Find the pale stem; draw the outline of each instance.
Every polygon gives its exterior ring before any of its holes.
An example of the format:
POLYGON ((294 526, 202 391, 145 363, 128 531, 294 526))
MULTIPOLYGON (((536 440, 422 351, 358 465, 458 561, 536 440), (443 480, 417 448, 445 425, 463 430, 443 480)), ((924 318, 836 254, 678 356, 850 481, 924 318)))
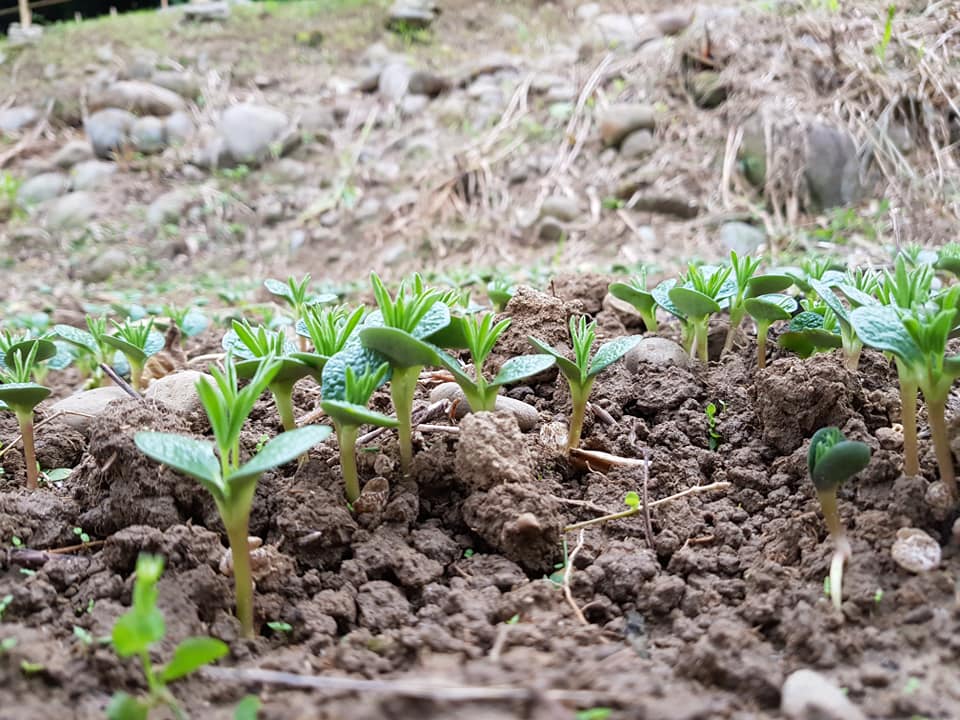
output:
POLYGON ((16 412, 20 427, 24 452, 24 458, 26 466, 27 484, 26 486, 28 490, 36 490, 38 487, 39 473, 36 460, 35 449, 33 414, 32 409, 28 412, 16 412))
POLYGON ((908 380, 907 381, 901 373, 900 380, 901 410, 901 420, 903 428, 904 444, 904 466, 903 471, 905 475, 911 477, 919 475, 919 460, 917 430, 917 384, 908 380))
POLYGON ((355 451, 356 441, 358 433, 358 427, 338 424, 336 428, 340 449, 341 470, 344 482, 346 495, 349 502, 353 503, 359 498, 360 490, 355 451))
POLYGON ((412 439, 412 415, 413 401, 421 367, 410 367, 408 368, 394 368, 393 375, 391 379, 391 396, 398 422, 398 434, 401 470, 404 475, 409 474, 412 463, 413 452, 412 439))
POLYGON ((933 401, 927 400, 927 409, 931 432, 940 473, 940 478, 953 500, 957 500, 957 487, 953 457, 945 420, 945 400, 933 401))
POLYGON ((244 638, 253 638, 255 634, 253 615, 253 585, 248 538, 249 509, 242 516, 232 520, 224 516, 232 558, 235 589, 236 614, 241 625, 244 638))

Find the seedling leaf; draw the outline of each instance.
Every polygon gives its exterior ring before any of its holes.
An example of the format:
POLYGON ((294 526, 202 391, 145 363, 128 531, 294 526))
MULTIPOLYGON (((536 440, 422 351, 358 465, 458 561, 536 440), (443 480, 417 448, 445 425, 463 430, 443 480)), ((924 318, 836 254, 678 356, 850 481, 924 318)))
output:
POLYGON ((686 317, 704 317, 721 311, 721 306, 717 301, 694 289, 685 287, 673 287, 668 293, 670 300, 679 311, 686 317))
POLYGON ((592 360, 589 371, 588 376, 595 376, 601 372, 628 352, 642 340, 642 336, 628 336, 615 339, 602 345, 595 354, 592 360))
POLYGON ((35 344, 37 348, 32 362, 39 363, 54 357, 57 353, 57 349, 53 342, 37 338, 33 338, 15 343, 8 348, 3 358, 5 366, 13 368, 15 364, 15 355, 19 353, 25 360, 35 344))
POLYGON ((118 618, 112 630, 112 643, 117 654, 122 657, 130 657, 145 651, 154 643, 163 639, 165 631, 164 619, 162 614, 156 607, 148 609, 138 609, 130 611, 118 618))
POLYGON ((8 383, 0 385, 0 400, 16 410, 18 408, 32 409, 43 400, 50 395, 51 389, 35 383, 8 383))
POLYGON ((230 476, 230 482, 246 480, 257 477, 268 470, 281 466, 295 459, 326 439, 332 430, 329 426, 311 425, 281 433, 266 444, 260 452, 230 476))
POLYGON ((793 278, 785 274, 766 274, 751 277, 747 283, 747 291, 746 296, 749 298, 776 293, 780 293, 793 285, 793 278))
POLYGON ((555 357, 549 354, 535 354, 515 357, 506 361, 495 378, 490 384, 491 387, 506 385, 537 374, 547 369, 555 363, 555 357))
POLYGON ((574 379, 579 382, 581 378, 580 370, 576 364, 564 356, 557 350, 551 346, 533 337, 528 337, 528 340, 534 348, 545 354, 553 356, 559 368, 565 377, 574 379))
POLYGON ((109 720, 147 720, 150 709, 148 705, 136 699, 125 692, 117 692, 111 698, 105 710, 106 716, 109 720))
POLYGON ((395 427, 399 424, 396 419, 382 414, 360 405, 338 400, 328 400, 324 399, 322 405, 325 412, 336 421, 347 426, 356 426, 367 424, 384 427, 395 427))
POLYGON ((770 323, 781 320, 789 320, 793 311, 797 308, 796 300, 790 296, 773 293, 747 298, 744 302, 744 306, 748 313, 756 320, 770 323))
POLYGON ((64 341, 72 345, 88 351, 96 355, 100 351, 95 338, 87 331, 69 325, 59 324, 54 326, 53 331, 55 335, 64 341))
POLYGON ((214 453, 213 446, 208 442, 175 434, 147 431, 135 433, 134 442, 142 452, 156 461, 198 480, 217 497, 222 497, 225 490, 220 470, 220 464, 214 453))
MULTIPOLYGON (((361 330, 359 336, 362 344, 368 348, 379 353, 388 359, 393 367, 402 368, 435 365, 439 363, 437 348, 400 329, 387 327, 369 327, 361 330)), ((443 303, 433 307, 446 307, 443 303)))
POLYGON ((166 683, 176 680, 189 674, 201 667, 209 664, 226 655, 229 651, 228 645, 220 640, 209 637, 192 637, 184 640, 178 644, 169 663, 163 669, 160 674, 160 679, 166 683))
POLYGON ((905 364, 911 365, 923 362, 923 354, 905 327, 899 314, 892 306, 864 306, 855 309, 850 314, 851 323, 860 339, 867 345, 883 351, 890 352, 899 357, 905 364))

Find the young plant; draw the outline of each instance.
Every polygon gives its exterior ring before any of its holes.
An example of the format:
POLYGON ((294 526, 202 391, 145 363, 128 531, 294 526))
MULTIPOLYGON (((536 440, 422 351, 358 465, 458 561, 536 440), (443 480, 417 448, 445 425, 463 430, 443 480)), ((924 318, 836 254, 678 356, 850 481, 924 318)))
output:
POLYGON ((173 323, 179 328, 182 334, 182 338, 189 338, 198 335, 206 329, 209 325, 209 320, 207 316, 197 308, 193 307, 186 307, 180 308, 173 305, 165 305, 164 312, 170 320, 173 323))
MULTIPOLYGON (((863 345, 855 330, 851 324, 848 310, 830 287, 815 278, 809 280, 812 289, 823 302, 833 313, 837 320, 840 330, 841 342, 846 366, 855 371, 858 367, 863 345)), ((865 304, 877 304, 872 298, 863 294, 858 290, 854 290, 851 294, 858 298, 863 300, 865 304)), ((846 290, 850 293, 850 287, 846 290)))
POLYGON ((470 377, 462 368, 457 360, 445 353, 438 353, 440 364, 451 372, 464 394, 471 410, 475 412, 495 410, 497 396, 501 387, 535 375, 549 368, 554 362, 554 356, 549 354, 538 354, 514 357, 506 361, 493 381, 487 381, 483 374, 483 366, 498 339, 510 325, 510 319, 504 319, 494 324, 492 313, 465 316, 463 326, 466 346, 473 360, 475 377, 470 377))
POLYGON ((232 324, 232 330, 225 335, 222 341, 222 346, 238 358, 237 373, 240 378, 247 379, 253 376, 262 363, 279 363, 279 369, 267 387, 273 395, 283 428, 288 431, 296 428, 292 398, 293 388, 297 381, 313 372, 313 368, 297 357, 296 346, 287 340, 283 333, 270 331, 261 326, 253 329, 246 320, 242 322, 234 320, 232 324))
POLYGON ((766 347, 769 328, 774 322, 790 320, 792 314, 798 307, 796 300, 788 295, 773 293, 744 299, 744 308, 755 321, 757 328, 757 360, 758 368, 764 368, 766 364, 766 347))
POLYGON ((823 306, 819 312, 814 310, 804 310, 792 318, 786 331, 777 338, 777 344, 785 349, 793 352, 802 358, 807 358, 816 353, 827 351, 842 347, 842 339, 837 330, 837 324, 836 317, 830 309, 823 306))
POLYGON ((409 286, 406 281, 401 283, 396 298, 392 298, 376 273, 371 273, 371 280, 379 311, 369 318, 359 333, 360 342, 365 347, 378 353, 389 362, 391 371, 391 396, 398 423, 397 427, 402 472, 408 473, 412 462, 412 408, 419 375, 424 366, 439 364, 437 350, 422 341, 441 331, 450 324, 450 312, 439 291, 425 288, 419 275, 415 275, 409 286))
POLYGON ((691 355, 699 358, 701 362, 708 362, 708 347, 709 319, 711 315, 719 312, 729 303, 729 299, 736 293, 736 284, 728 279, 732 268, 701 267, 690 265, 683 285, 674 287, 668 291, 669 299, 687 318, 692 330, 691 347, 691 355))
POLYGON ((868 446, 859 441, 847 441, 837 427, 825 427, 817 431, 812 438, 808 453, 808 469, 819 499, 827 527, 834 544, 834 553, 831 561, 830 576, 830 593, 834 605, 839 611, 842 601, 842 579, 844 562, 851 556, 851 547, 839 516, 836 493, 840 484, 865 468, 869 464, 871 452, 868 446))
POLYGON ((3 384, 0 384, 0 409, 10 409, 15 415, 19 423, 24 451, 28 490, 35 490, 38 486, 39 473, 35 450, 34 433, 34 408, 51 393, 50 389, 32 381, 35 365, 56 355, 56 348, 52 342, 38 338, 17 343, 8 348, 2 362, 7 369, 0 371, 3 384))
MULTIPOLYGON (((290 306, 293 312, 295 324, 302 319, 307 308, 320 304, 335 302, 338 296, 329 293, 317 294, 309 292, 309 284, 311 280, 310 274, 306 274, 299 282, 292 276, 285 282, 274 279, 268 279, 264 281, 264 285, 271 294, 281 299, 290 306)), ((305 350, 305 341, 301 339, 301 351, 305 350)))
POLYGON ((142 384, 141 380, 143 369, 147 359, 161 350, 164 346, 164 338, 160 333, 153 331, 153 318, 146 323, 134 323, 126 321, 122 324, 113 321, 116 334, 112 335, 105 335, 101 338, 106 344, 123 354, 130 366, 131 387, 139 392, 142 384))
POLYGON ((107 335, 107 321, 105 317, 96 317, 87 315, 86 320, 87 330, 64 324, 58 324, 53 327, 53 334, 62 341, 67 343, 81 354, 77 365, 82 365, 86 374, 89 375, 88 388, 99 387, 103 381, 103 372, 101 364, 110 366, 114 356, 122 358, 122 355, 113 349, 104 339, 107 335))
POLYGON ((686 353, 695 352, 693 345, 694 338, 692 325, 688 316, 679 309, 672 301, 669 294, 678 284, 677 278, 668 278, 660 283, 651 290, 651 294, 656 302, 656 304, 679 320, 681 333, 680 343, 686 353))
POLYGON ((647 331, 654 333, 658 331, 658 324, 656 316, 657 301, 651 291, 647 289, 647 267, 641 266, 637 275, 627 282, 615 282, 609 285, 608 291, 615 297, 632 305, 640 315, 647 331))
POLYGON ((154 668, 150 657, 152 648, 165 638, 165 625, 163 613, 157 608, 157 585, 164 568, 163 557, 141 554, 137 560, 131 608, 115 621, 110 640, 115 652, 122 658, 136 657, 140 659, 147 685, 147 697, 136 698, 124 692, 115 692, 106 709, 107 720, 146 720, 151 709, 166 706, 176 718, 186 718, 185 714, 167 685, 227 655, 230 649, 223 641, 208 637, 191 637, 183 640, 175 648, 169 662, 161 668, 154 668))
POLYGON ((569 321, 569 328, 574 357, 572 362, 550 345, 533 337, 527 338, 534 348, 554 358, 560 371, 567 379, 571 394, 572 408, 567 447, 571 449, 577 447, 580 441, 588 398, 597 375, 622 357, 641 340, 641 336, 622 337, 601 345, 591 359, 591 353, 596 337, 596 322, 587 323, 586 318, 582 316, 577 320, 571 317, 569 321))
POLYGON ((368 408, 367 405, 373 392, 384 383, 390 368, 389 364, 384 362, 375 368, 365 367, 359 373, 344 355, 349 355, 349 350, 333 357, 324 369, 324 385, 322 409, 333 420, 339 444, 341 467, 347 499, 351 504, 360 497, 360 489, 355 448, 359 429, 364 423, 382 427, 398 427, 398 421, 368 408), (329 389, 334 385, 342 387, 342 391, 336 394, 329 389))
POLYGON ((509 278, 502 276, 495 276, 487 285, 487 291, 488 297, 495 312, 503 312, 509 302, 516 292, 516 286, 511 282, 509 278))
POLYGON ((226 530, 230 546, 234 574, 237 615, 245 637, 254 637, 253 608, 253 589, 248 542, 249 517, 258 480, 263 473, 294 460, 330 435, 330 427, 313 425, 282 433, 266 444, 259 453, 241 465, 240 436, 244 423, 257 400, 282 367, 277 361, 261 362, 249 383, 240 391, 236 367, 228 355, 224 371, 210 367, 216 386, 203 377, 196 384, 197 392, 209 418, 214 437, 214 443, 169 433, 137 432, 134 439, 138 448, 149 457, 197 480, 213 497, 226 530))
POLYGON ((313 352, 293 352, 293 357, 310 366, 316 379, 321 381, 323 368, 330 357, 344 349, 346 344, 362 321, 365 311, 362 306, 349 313, 344 307, 328 307, 312 306, 307 308, 303 317, 296 325, 296 331, 299 336, 308 338, 313 346, 313 352))
POLYGON ((903 310, 888 306, 863 306, 852 311, 849 318, 864 344, 894 355, 899 377, 904 435, 904 474, 917 475, 919 471, 916 418, 917 388, 923 393, 942 482, 952 498, 957 500, 957 488, 953 460, 945 418, 946 401, 953 383, 960 374, 960 356, 946 356, 946 345, 957 319, 960 286, 955 286, 939 297, 935 306, 903 310))

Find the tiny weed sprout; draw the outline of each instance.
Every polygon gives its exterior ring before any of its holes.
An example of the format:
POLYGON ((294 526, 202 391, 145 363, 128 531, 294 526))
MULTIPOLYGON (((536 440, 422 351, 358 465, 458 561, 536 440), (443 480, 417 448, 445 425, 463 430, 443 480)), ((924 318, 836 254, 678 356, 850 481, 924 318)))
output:
POLYGON ((708 446, 711 451, 716 451, 722 441, 722 437, 717 428, 718 424, 717 417, 725 407, 725 403, 721 400, 719 406, 712 402, 708 403, 705 408, 705 415, 707 420, 708 430, 708 446))
POLYGON ((960 286, 955 286, 937 298, 937 302, 909 310, 899 310, 890 306, 862 306, 851 312, 851 321, 864 344, 894 355, 899 376, 904 434, 904 473, 911 476, 919 473, 916 418, 917 388, 923 393, 942 482, 952 498, 957 500, 957 490, 953 460, 945 418, 946 401, 954 381, 960 374, 960 356, 945 356, 947 342, 957 319, 957 306, 960 301, 960 286))
MULTIPOLYGON (((175 647, 170 661, 161 668, 154 668, 150 656, 152 647, 165 638, 165 625, 163 613, 157 608, 157 585, 164 568, 163 557, 141 554, 137 560, 131 609, 116 620, 110 639, 115 652, 122 658, 139 657, 147 685, 147 697, 136 698, 124 692, 115 693, 108 704, 106 712, 108 720, 145 720, 153 708, 167 707, 177 719, 187 717, 169 689, 168 685, 227 655, 230 649, 223 641, 208 637, 192 637, 184 639, 175 647)), ((88 632, 88 642, 93 642, 88 632)))
POLYGON ((104 335, 103 340, 106 344, 123 354, 130 366, 131 387, 139 392, 142 384, 141 380, 143 369, 147 359, 161 350, 164 346, 164 337, 159 333, 153 330, 153 318, 143 324, 126 321, 124 324, 113 322, 116 333, 112 335, 104 335))
POLYGON ((657 302, 651 291, 647 289, 647 268, 641 266, 637 275, 627 282, 615 282, 609 285, 608 291, 615 297, 632 305, 640 315, 645 327, 648 332, 657 332, 658 326, 656 315, 657 302))
POLYGON ((302 455, 329 435, 330 427, 314 425, 282 433, 264 445, 261 451, 245 464, 240 463, 240 436, 243 425, 257 400, 281 368, 281 363, 274 361, 260 363, 249 383, 239 391, 236 367, 228 356, 224 371, 210 367, 216 387, 203 377, 197 382, 196 389, 210 421, 214 437, 214 443, 174 434, 154 432, 138 432, 135 436, 136 445, 147 456, 180 472, 195 478, 213 497, 226 530, 230 546, 234 573, 237 614, 246 637, 253 637, 253 590, 248 543, 249 516, 257 483, 261 475, 302 455))
MULTIPOLYGON (((314 294, 309 291, 310 275, 306 274, 299 282, 293 277, 289 277, 286 282, 273 279, 264 280, 264 285, 271 294, 281 299, 292 308, 295 324, 302 319, 307 308, 313 306, 337 301, 337 296, 333 294, 314 294)), ((300 350, 305 350, 305 343, 302 338, 300 350)))
POLYGON ((674 286, 668 290, 669 300, 688 320, 691 332, 690 341, 690 353, 704 363, 708 361, 708 342, 709 320, 711 315, 719 312, 729 303, 729 299, 736 293, 736 283, 728 278, 732 268, 702 267, 690 265, 683 285, 674 286))
POLYGON ((788 295, 773 293, 744 299, 743 307, 757 325, 757 362, 758 368, 764 368, 766 364, 766 349, 768 332, 771 325, 776 322, 790 320, 792 314, 798 307, 796 300, 788 295))
POLYGON ((390 387, 392 400, 397 418, 401 466, 404 473, 408 473, 412 462, 412 408, 419 375, 424 366, 438 364, 439 360, 436 349, 422 341, 441 331, 450 324, 449 308, 437 290, 424 288, 420 275, 414 275, 411 283, 402 282, 395 298, 391 298, 379 277, 373 272, 371 280, 379 311, 370 316, 359 333, 361 343, 367 348, 378 353, 388 361, 392 372, 390 387))
POLYGON ((569 449, 579 446, 584 421, 587 402, 595 380, 598 374, 622 357, 641 340, 641 336, 622 337, 601 345, 591 360, 591 353, 596 337, 596 322, 587 323, 586 318, 581 316, 578 320, 571 317, 569 321, 569 330, 573 348, 574 360, 569 360, 551 346, 533 337, 527 338, 533 347, 541 352, 554 358, 561 372, 567 379, 571 394, 572 410, 567 445, 569 449))
POLYGON ((839 485, 868 466, 870 459, 870 448, 862 442, 848 441, 836 427, 825 427, 817 431, 812 438, 808 452, 808 469, 819 499, 827 527, 834 544, 834 552, 831 562, 829 591, 834 605, 839 611, 842 601, 842 579, 844 562, 850 557, 851 548, 839 516, 836 493, 839 485))
POLYGON ((347 499, 351 504, 361 496, 356 460, 356 441, 360 425, 369 424, 384 427, 396 427, 399 423, 394 419, 368 409, 367 404, 372 394, 386 379, 390 365, 385 362, 374 368, 367 366, 358 373, 353 365, 341 359, 349 350, 332 358, 324 369, 324 382, 322 408, 333 421, 339 443, 341 466, 347 499), (335 394, 330 389, 342 385, 342 392, 335 394))
POLYGON ((470 377, 461 367, 458 361, 445 353, 439 353, 439 361, 451 373, 463 392, 472 412, 493 411, 496 405, 496 398, 501 387, 540 373, 554 364, 554 356, 549 354, 538 354, 514 357, 506 361, 493 381, 487 381, 483 374, 483 366, 497 341, 510 324, 510 319, 504 319, 494 324, 494 316, 490 313, 466 316, 463 321, 465 342, 473 361, 475 377, 470 377))
POLYGON ((32 378, 36 364, 52 357, 56 354, 56 347, 52 342, 40 339, 33 339, 16 343, 8 347, 3 358, 4 369, 0 369, 0 409, 8 409, 14 413, 19 423, 24 451, 27 479, 27 490, 34 490, 38 488, 39 472, 35 453, 34 430, 34 408, 51 393, 50 389, 34 382, 32 378))
POLYGON ((254 328, 247 323, 234 320, 231 331, 224 335, 221 345, 237 359, 237 376, 247 380, 255 374, 259 366, 265 363, 279 363, 279 369, 267 387, 273 395, 283 428, 288 431, 296 428, 292 398, 293 388, 297 381, 313 372, 312 367, 298 358, 296 346, 287 339, 283 333, 265 329, 261 326, 254 328))

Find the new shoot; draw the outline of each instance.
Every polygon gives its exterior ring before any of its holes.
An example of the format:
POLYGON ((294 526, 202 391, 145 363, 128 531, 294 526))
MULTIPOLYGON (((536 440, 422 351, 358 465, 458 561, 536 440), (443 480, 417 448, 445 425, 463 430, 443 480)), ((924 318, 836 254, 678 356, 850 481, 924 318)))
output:
POLYGON ((134 323, 127 321, 122 325, 114 321, 113 323, 116 333, 112 335, 104 335, 102 339, 106 344, 123 354, 130 366, 131 385, 136 392, 142 390, 142 377, 143 369, 147 359, 161 350, 165 343, 164 338, 160 333, 153 331, 153 318, 146 323, 134 323))
POLYGON ((708 362, 708 340, 710 316, 721 311, 729 303, 729 299, 736 293, 736 284, 728 278, 732 268, 701 267, 690 265, 683 285, 676 286, 668 291, 669 299, 688 320, 692 332, 691 343, 691 355, 697 357, 704 363, 708 362))
POLYGON ((647 267, 641 267, 638 274, 627 282, 615 282, 609 285, 608 291, 615 297, 632 305, 640 315, 647 331, 654 333, 659 329, 656 314, 657 302, 652 293, 647 287, 647 267))
POLYGON ((765 368, 766 362, 766 347, 769 328, 774 322, 790 320, 792 314, 797 308, 797 303, 795 299, 787 295, 772 293, 753 298, 746 298, 743 304, 746 311, 755 321, 757 328, 757 360, 758 368, 765 368))
POLYGON ((24 452, 28 490, 34 490, 38 488, 39 472, 36 458, 34 434, 34 408, 51 393, 50 389, 32 381, 36 364, 56 356, 56 348, 52 341, 33 339, 17 343, 10 347, 2 359, 6 369, 0 370, 0 409, 9 409, 16 415, 19 424, 24 452))

